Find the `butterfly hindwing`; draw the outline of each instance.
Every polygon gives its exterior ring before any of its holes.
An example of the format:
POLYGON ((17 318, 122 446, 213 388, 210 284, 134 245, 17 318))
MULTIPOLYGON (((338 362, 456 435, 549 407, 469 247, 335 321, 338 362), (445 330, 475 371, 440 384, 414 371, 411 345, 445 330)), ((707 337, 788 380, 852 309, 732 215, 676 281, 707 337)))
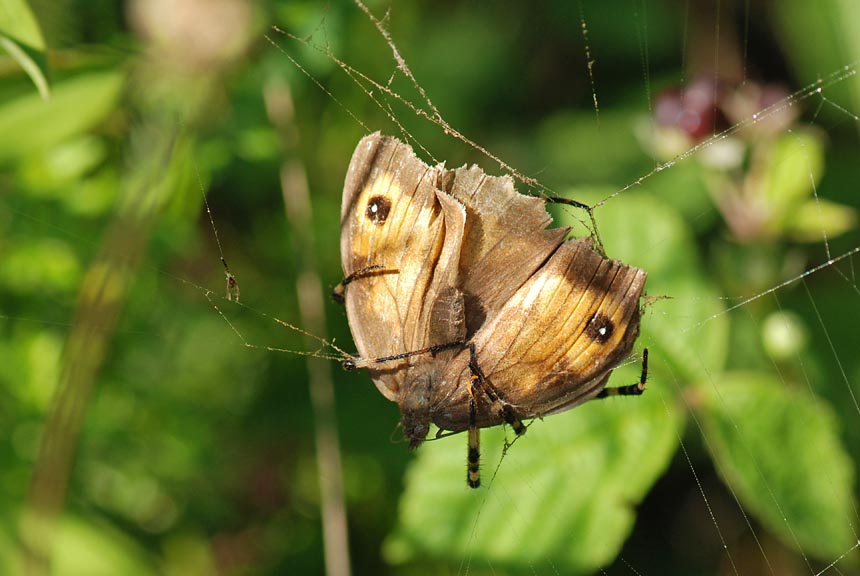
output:
MULTIPOLYGON (((639 330, 639 299, 647 276, 641 270, 601 256, 593 248, 589 239, 565 241, 553 254, 473 337, 481 367, 488 381, 522 418, 543 416, 570 408, 593 397, 602 389, 611 370, 629 355, 639 330)), ((441 391, 434 399, 434 412, 445 415, 441 425, 461 430, 467 417, 465 406, 467 399, 462 391, 441 391)), ((454 390, 461 390, 470 374, 464 360, 450 362, 443 380, 460 383, 454 390)), ((500 423, 497 415, 483 411, 480 425, 491 425, 500 423)))

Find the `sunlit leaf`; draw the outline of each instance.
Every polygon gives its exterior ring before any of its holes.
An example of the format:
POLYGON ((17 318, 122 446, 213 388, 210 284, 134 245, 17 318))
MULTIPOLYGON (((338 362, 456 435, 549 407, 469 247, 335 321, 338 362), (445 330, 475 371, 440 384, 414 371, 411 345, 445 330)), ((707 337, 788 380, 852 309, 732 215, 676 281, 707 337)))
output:
POLYGON ((0 45, 25 71, 30 77, 43 99, 47 99, 50 95, 47 77, 47 65, 45 57, 45 43, 38 23, 30 8, 25 0, 0 0, 0 45))
POLYGON ((32 155, 21 166, 20 177, 25 186, 23 192, 39 196, 49 196, 53 193, 60 197, 68 194, 68 187, 86 178, 87 174, 92 173, 106 158, 108 152, 105 140, 88 134, 85 134, 48 149, 44 154, 32 155))
POLYGON ((792 389, 769 374, 737 373, 722 376, 713 388, 703 389, 703 402, 699 408, 700 418, 718 469, 740 498, 741 504, 788 545, 827 560, 837 558, 850 549, 857 540, 853 489, 855 480, 851 461, 840 441, 835 417, 824 401, 792 389))
POLYGON ((155 574, 154 566, 148 565, 142 551, 127 537, 106 525, 98 524, 67 516, 61 524, 53 556, 53 574, 58 576, 84 574, 95 576, 117 574, 136 575, 155 574))
POLYGON ((0 33, 20 43, 37 50, 44 50, 45 42, 36 19, 26 0, 0 0, 0 33))
POLYGON ((824 168, 823 143, 818 133, 811 130, 786 133, 778 138, 770 151, 765 178, 762 182, 762 189, 757 191, 766 203, 766 209, 772 214, 771 225, 780 229, 785 219, 812 194, 814 186, 820 178, 824 168))
MULTIPOLYGON (((106 523, 96 522, 69 514, 62 517, 49 534, 39 535, 37 531, 30 535, 38 542, 50 542, 52 546, 50 574, 56 576, 75 576, 85 574, 89 576, 106 576, 118 574, 133 576, 140 576, 157 573, 154 564, 146 558, 145 552, 128 537, 106 523)), ((5 574, 19 573, 21 554, 21 548, 16 549, 8 532, 0 530, 0 571, 5 574)), ((37 526, 36 530, 46 529, 37 526)))
POLYGON ((34 95, 22 96, 5 104, 0 110, 0 134, 15 134, 14 138, 0 138, 0 163, 24 156, 35 151, 43 150, 90 129, 105 117, 115 106, 123 84, 123 74, 113 71, 84 74, 56 84, 52 98, 47 102, 34 95))
POLYGON ((5 246, 3 257, 0 261, 0 285, 13 292, 24 294, 66 293, 75 290, 81 275, 81 266, 73 250, 65 243, 50 239, 38 239, 22 243, 11 243, 5 246))
MULTIPOLYGON (((465 481, 466 438, 463 434, 423 446, 409 471, 397 529, 387 542, 385 552, 393 563, 427 558, 458 564, 469 560, 477 567, 535 568, 540 574, 553 567, 561 573, 589 573, 615 558, 634 523, 635 507, 667 465, 677 445, 677 435, 683 422, 682 415, 667 410, 658 392, 635 398, 620 398, 591 403, 571 411, 535 422, 500 461, 503 432, 498 427, 483 432, 483 471, 486 488, 470 490, 465 481)), ((636 371, 632 366, 612 377, 619 382, 635 381, 636 371)))
POLYGON ((857 228, 857 210, 848 206, 822 199, 812 199, 799 206, 786 223, 786 233, 788 237, 798 241, 811 242, 822 242, 826 239, 830 239, 857 228))

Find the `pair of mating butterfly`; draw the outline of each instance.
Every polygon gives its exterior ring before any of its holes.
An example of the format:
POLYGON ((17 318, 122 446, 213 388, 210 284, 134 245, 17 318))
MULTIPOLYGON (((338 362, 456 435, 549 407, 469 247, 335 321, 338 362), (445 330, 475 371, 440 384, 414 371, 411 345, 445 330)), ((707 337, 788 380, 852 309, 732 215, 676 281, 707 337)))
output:
POLYGON ((618 388, 605 388, 610 372, 628 356, 639 333, 639 301, 646 278, 644 271, 601 256, 588 238, 566 240, 568 228, 546 229, 551 222, 542 199, 517 194, 511 178, 487 176, 477 166, 448 170, 441 166, 431 167, 416 157, 411 148, 394 138, 374 133, 359 142, 346 175, 341 214, 341 255, 345 279, 334 292, 346 305, 348 320, 360 357, 345 361, 347 368, 367 368, 381 394, 400 405, 404 434, 413 449, 426 439, 431 422, 442 431, 468 431, 468 485, 479 487, 479 428, 508 423, 518 435, 526 430, 521 420, 562 412, 595 397, 643 392, 647 373, 647 349, 644 353, 641 382, 618 388))

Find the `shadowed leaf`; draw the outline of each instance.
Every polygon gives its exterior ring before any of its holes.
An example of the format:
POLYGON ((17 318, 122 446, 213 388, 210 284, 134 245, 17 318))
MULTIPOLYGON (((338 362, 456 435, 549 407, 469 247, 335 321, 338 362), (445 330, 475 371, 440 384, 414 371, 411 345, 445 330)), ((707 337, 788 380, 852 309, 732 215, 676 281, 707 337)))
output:
POLYGON ((833 559, 848 551, 857 540, 856 518, 850 514, 855 479, 851 462, 840 441, 835 417, 823 401, 811 398, 808 394, 787 389, 785 384, 766 374, 734 373, 720 378, 713 388, 706 389, 699 412, 717 468, 738 494, 743 505, 788 545, 825 559, 833 559))

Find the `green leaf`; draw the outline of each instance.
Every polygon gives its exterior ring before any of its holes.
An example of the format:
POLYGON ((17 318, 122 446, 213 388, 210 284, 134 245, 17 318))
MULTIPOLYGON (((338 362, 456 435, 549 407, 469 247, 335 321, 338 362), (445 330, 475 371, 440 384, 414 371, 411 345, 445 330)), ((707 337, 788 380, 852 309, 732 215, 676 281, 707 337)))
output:
POLYGON ((67 514, 61 521, 52 555, 52 574, 59 576, 85 574, 96 576, 113 574, 140 575, 155 574, 155 570, 137 544, 108 524, 90 521, 67 514))
POLYGON ((43 99, 49 99, 50 93, 47 78, 47 63, 45 57, 45 43, 38 23, 30 8, 25 0, 0 0, 0 44, 19 64, 30 77, 43 99))
POLYGON ((45 43, 37 21, 29 6, 25 0, 0 0, 0 33, 10 38, 15 42, 40 51, 45 49, 45 43))
POLYGON ((107 144, 100 138, 86 133, 76 138, 70 139, 48 150, 44 154, 32 155, 20 166, 21 181, 25 184, 23 192, 28 192, 36 196, 49 196, 53 194, 61 197, 68 194, 68 188, 78 182, 83 180, 103 163, 108 153, 107 144))
POLYGON ((721 475, 737 494, 743 506, 788 545, 827 561, 839 557, 857 543, 854 528, 856 506, 852 493, 855 479, 852 463, 840 441, 836 418, 824 401, 794 390, 770 375, 754 373, 735 373, 722 376, 713 388, 703 389, 702 403, 698 407, 707 443, 721 475))
MULTIPOLYGON (((860 3, 847 0, 839 0, 832 2, 810 2, 806 0, 781 0, 779 9, 772 12, 770 16, 774 32, 792 70, 793 80, 798 85, 807 85, 822 79, 822 71, 847 70, 860 60, 860 38, 857 33, 857 23, 860 19, 860 3)), ((849 103, 850 108, 855 110, 860 92, 860 78, 852 72, 839 82, 827 82, 825 93, 829 102, 849 103)), ((826 125, 833 121, 845 121, 845 110, 840 106, 825 106, 816 109, 816 121, 826 125)))
POLYGON ((705 374, 718 373, 724 368, 728 352, 730 323, 717 292, 709 281, 703 278, 678 278, 672 283, 656 279, 648 289, 648 293, 657 297, 666 297, 652 303, 643 316, 642 343, 652 349, 652 356, 663 356, 682 385, 701 383, 705 374))
MULTIPOLYGON (((57 333, 43 331, 25 334, 17 334, 13 341, 0 343, 0 358, 3 367, 0 380, 9 398, 13 398, 22 406, 39 413, 46 413, 55 392, 61 366, 61 355, 64 341, 57 333)), ((32 457, 35 458, 37 447, 34 443, 32 457)), ((20 449, 20 444, 15 447, 20 449)))
POLYGON ((23 241, 7 242, 3 248, 0 260, 0 287, 19 294, 62 294, 74 293, 82 274, 80 263, 74 251, 67 243, 52 239, 42 238, 23 241))
POLYGON ((777 230, 781 229, 786 218, 811 195, 815 184, 819 181, 824 168, 824 150, 820 135, 812 130, 800 130, 782 135, 774 142, 767 163, 767 171, 761 192, 766 202, 766 207, 772 214, 771 223, 777 230))
MULTIPOLYGON (((63 515, 55 525, 47 526, 36 519, 35 513, 25 511, 19 514, 24 518, 19 525, 24 527, 25 538, 37 543, 51 543, 51 549, 42 551, 50 554, 51 564, 50 574, 57 576, 68 576, 85 574, 95 576, 120 574, 132 576, 142 576, 157 573, 154 563, 148 559, 145 551, 134 541, 107 523, 70 514, 63 515)), ((15 574, 21 571, 20 565, 22 545, 14 536, 14 524, 0 527, 0 571, 4 574, 15 574)))
POLYGON ((119 72, 107 71, 81 75, 56 84, 52 99, 46 102, 33 95, 24 96, 6 103, 0 109, 0 134, 15 134, 14 138, 0 138, 0 162, 8 162, 38 151, 42 151, 88 131, 114 109, 122 88, 124 77, 119 72))
MULTIPOLYGON (((661 171, 651 176, 647 181, 647 188, 649 193, 653 194, 673 208, 695 233, 704 233, 713 228, 720 218, 719 213, 715 208, 709 189, 708 179, 712 171, 702 169, 701 162, 678 162, 668 170, 661 171)), ((630 190, 624 194, 631 194, 630 190)), ((622 205, 625 200, 621 199, 622 205)))
MULTIPOLYGON (((419 450, 417 459, 408 472, 406 490, 401 501, 398 527, 385 543, 384 554, 394 563, 429 559, 457 565, 466 558, 479 567, 486 565, 519 569, 554 567, 559 573, 588 573, 613 561, 633 526, 636 506, 670 462, 683 422, 683 414, 667 410, 660 393, 648 393, 640 397, 593 401, 571 411, 533 422, 526 434, 512 445, 504 459, 501 454, 504 437, 501 427, 482 431, 483 489, 469 490, 465 479, 466 438, 463 434, 426 444, 419 450)), ((638 368, 630 365, 612 376, 614 384, 636 381, 638 368)))
POLYGON ((857 228, 857 213, 855 209, 849 206, 822 199, 811 199, 799 206, 786 222, 786 233, 792 240, 807 242, 821 242, 827 239, 831 239, 857 228))

